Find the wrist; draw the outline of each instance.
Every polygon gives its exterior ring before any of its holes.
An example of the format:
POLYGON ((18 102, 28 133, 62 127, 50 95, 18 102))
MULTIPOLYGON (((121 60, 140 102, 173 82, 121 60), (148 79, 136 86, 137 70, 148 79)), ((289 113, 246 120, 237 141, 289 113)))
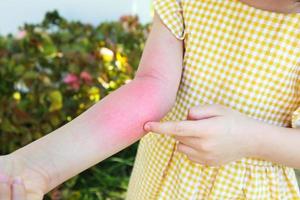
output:
POLYGON ((27 188, 27 184, 29 188, 34 188, 38 189, 43 192, 43 195, 49 192, 49 187, 50 179, 48 175, 44 172, 42 168, 37 165, 21 155, 18 154, 18 150, 9 154, 8 153, 7 158, 10 162, 12 167, 11 168, 11 176, 19 176, 24 180, 27 188))
POLYGON ((269 159, 271 153, 272 145, 270 141, 279 139, 278 138, 278 133, 282 132, 283 127, 279 127, 274 125, 259 121, 257 127, 253 132, 253 136, 252 145, 251 151, 249 153, 251 157, 254 157, 267 160, 268 159, 269 159))
POLYGON ((264 135, 259 131, 254 131, 252 134, 251 143, 250 147, 247 153, 249 157, 262 158, 263 146, 264 146, 263 143, 265 135, 264 135))
POLYGON ((265 157, 265 153, 266 141, 268 141, 269 135, 273 133, 274 131, 274 126, 271 125, 264 122, 259 121, 255 119, 253 119, 253 125, 250 126, 253 128, 248 129, 248 137, 246 154, 247 157, 252 157, 264 159, 265 157))

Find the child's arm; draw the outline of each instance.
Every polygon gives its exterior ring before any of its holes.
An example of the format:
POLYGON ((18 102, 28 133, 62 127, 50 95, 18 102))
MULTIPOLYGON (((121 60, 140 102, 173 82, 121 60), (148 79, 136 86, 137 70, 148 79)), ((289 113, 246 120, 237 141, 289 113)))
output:
MULTIPOLYGON (((151 32, 146 42, 146 45, 134 80, 116 90, 94 105, 79 116, 70 122, 40 139, 10 154, 13 159, 21 159, 24 163, 25 167, 42 174, 47 184, 43 189, 45 193, 70 178, 130 145, 142 137, 145 133, 143 126, 145 122, 158 120, 164 116, 171 108, 174 104, 181 77, 183 53, 183 41, 175 38, 158 17, 159 16, 155 13, 151 32)), ((20 174, 25 179, 31 179, 30 175, 26 171, 26 175, 20 174)))

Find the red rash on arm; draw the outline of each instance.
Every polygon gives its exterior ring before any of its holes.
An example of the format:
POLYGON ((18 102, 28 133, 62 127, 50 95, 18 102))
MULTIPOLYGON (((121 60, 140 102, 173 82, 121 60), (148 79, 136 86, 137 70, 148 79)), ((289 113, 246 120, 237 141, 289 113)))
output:
POLYGON ((174 96, 167 96, 165 95, 168 88, 164 82, 154 78, 148 77, 144 77, 140 78, 137 78, 127 84, 122 86, 104 98, 87 111, 89 114, 85 115, 88 126, 87 125, 88 130, 84 130, 88 135, 92 134, 92 137, 95 137, 95 141, 101 150, 109 148, 117 149, 122 149, 138 140, 146 133, 143 128, 143 125, 148 121, 159 121, 169 110, 174 100, 174 96))
POLYGON ((148 39, 141 59, 140 66, 137 71, 134 80, 127 84, 122 86, 104 98, 87 111, 86 119, 80 121, 89 121, 88 130, 85 130, 86 134, 92 134, 98 146, 101 150, 108 148, 112 152, 116 152, 116 148, 120 150, 128 146, 142 137, 145 133, 143 126, 147 121, 158 121, 170 110, 176 98, 176 93, 179 86, 182 67, 182 48, 178 47, 182 44, 177 41, 175 42, 173 36, 169 38, 169 33, 162 34, 165 30, 153 32, 148 39), (151 40, 156 40, 155 42, 151 40))

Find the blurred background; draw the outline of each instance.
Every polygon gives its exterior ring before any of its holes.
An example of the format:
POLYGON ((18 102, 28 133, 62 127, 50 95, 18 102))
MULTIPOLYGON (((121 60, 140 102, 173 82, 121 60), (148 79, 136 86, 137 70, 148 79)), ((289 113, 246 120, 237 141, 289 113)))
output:
POLYGON ((46 11, 57 9, 63 17, 69 20, 78 20, 96 25, 101 21, 110 20, 118 20, 119 16, 125 14, 138 15, 141 23, 148 23, 151 19, 150 12, 151 0, 124 0, 116 2, 117 1, 95 0, 65 0, 61 1, 41 0, 24 0, 20 1, 16 0, 0 0, 0 34, 5 34, 15 32, 19 26, 23 25, 26 22, 33 23, 37 23, 41 21, 46 11))
MULTIPOLYGON (((131 0, 114 1, 96 0, 65 0, 61 1, 39 0, 0 0, 0 7, 0 155, 7 154, 49 133, 70 121, 111 92, 132 80, 141 56, 145 41, 148 35, 153 12, 150 0, 143 1, 131 0)), ((137 142, 135 144, 78 175, 50 192, 45 198, 55 200, 63 199, 74 200, 96 200, 109 199, 113 200, 124 199, 137 148, 137 142)))
MULTIPOLYGON (((150 30, 150 24, 153 14, 153 9, 150 0, 110 0, 65 0, 61 1, 41 0, 0 0, 0 7, 0 156, 9 153, 49 133, 73 119, 111 92, 132 79, 137 68, 147 36, 150 30)), ((58 200, 62 199, 81 200, 115 200, 124 199, 137 148, 137 142, 135 144, 71 179, 47 194, 45 199, 58 200)))

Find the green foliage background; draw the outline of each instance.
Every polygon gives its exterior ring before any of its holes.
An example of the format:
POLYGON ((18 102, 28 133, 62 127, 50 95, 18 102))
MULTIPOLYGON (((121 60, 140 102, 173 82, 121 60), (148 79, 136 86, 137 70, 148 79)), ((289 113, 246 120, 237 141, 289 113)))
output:
MULTIPOLYGON (((6 154, 39 138, 63 125, 74 118, 111 92, 132 79, 137 68, 147 36, 150 29, 150 24, 141 25, 136 16, 122 16, 118 22, 105 22, 96 27, 78 22, 71 22, 61 17, 57 11, 47 13, 43 21, 39 24, 25 24, 18 35, 0 36, 0 154, 6 154)), ((68 199, 72 200, 115 199, 113 200, 124 199, 137 148, 137 143, 71 179, 48 194, 46 199, 68 199)))
MULTIPOLYGON (((122 16, 119 21, 102 23, 97 27, 79 22, 71 22, 61 17, 57 11, 47 13, 43 21, 38 24, 25 24, 17 35, 0 36, 0 154, 6 154, 29 143, 58 128, 74 118, 111 92, 132 79, 137 68, 145 41, 150 29, 149 24, 144 25, 140 24, 136 16, 122 16)), ((123 199, 125 194, 136 151, 137 143, 109 158, 68 181, 50 193, 46 199, 79 199, 83 200, 102 199, 123 199)))

